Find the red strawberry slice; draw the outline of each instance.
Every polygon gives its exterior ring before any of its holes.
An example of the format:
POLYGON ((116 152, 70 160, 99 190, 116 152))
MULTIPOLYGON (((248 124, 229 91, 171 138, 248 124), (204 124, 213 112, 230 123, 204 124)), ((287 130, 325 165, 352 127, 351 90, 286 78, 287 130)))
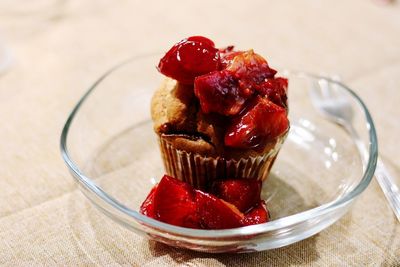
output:
POLYGON ((195 192, 191 186, 172 177, 164 175, 157 188, 154 195, 154 210, 156 219, 168 223, 178 226, 193 228, 198 228, 197 208, 195 198, 195 192))
POLYGON ((200 36, 193 36, 179 42, 172 47, 159 62, 158 68, 161 73, 178 81, 184 84, 193 84, 194 78, 201 75, 220 69, 220 63, 219 50, 215 48, 214 44, 210 39, 200 36))
POLYGON ((219 180, 214 182, 212 186, 212 193, 218 197, 234 205, 238 209, 242 212, 246 212, 253 207, 260 201, 261 185, 261 181, 257 181, 256 179, 237 179, 233 180, 219 180))
POLYGON ((226 146, 238 148, 263 148, 267 142, 274 139, 285 132, 288 128, 289 124, 285 109, 275 104, 271 101, 263 97, 258 96, 253 103, 249 105, 247 109, 242 112, 240 117, 237 118, 228 128, 225 135, 224 140, 226 146))
POLYGON ((140 213, 152 218, 155 218, 154 203, 154 199, 155 193, 157 189, 157 185, 155 185, 151 190, 144 202, 142 204, 140 208, 140 213))
POLYGON ((199 191, 197 190, 196 199, 198 206, 198 215, 200 219, 200 223, 203 228, 208 229, 223 229, 236 228, 242 226, 242 222, 244 218, 243 214, 234 206, 210 194, 199 191))
POLYGON ((266 205, 264 201, 259 201, 259 203, 253 208, 245 214, 245 217, 242 222, 244 226, 258 224, 268 222, 269 220, 269 213, 266 207, 266 205))
POLYGON ((173 225, 191 228, 204 229, 226 229, 266 222, 269 218, 264 202, 259 200, 260 185, 253 181, 242 180, 221 182, 216 183, 214 189, 225 199, 231 201, 240 207, 246 207, 253 203, 256 197, 258 200, 253 208, 249 209, 247 213, 243 214, 235 205, 213 195, 198 190, 194 190, 189 184, 182 182, 170 176, 164 175, 159 184, 153 187, 153 188, 139 209, 141 213, 150 217, 173 225), (239 196, 239 190, 242 190, 244 198, 239 196))
POLYGON ((232 73, 234 73, 235 77, 240 78, 243 87, 250 87, 254 84, 258 84, 262 82, 267 78, 273 78, 276 73, 276 70, 270 68, 267 62, 264 58, 257 54, 252 50, 251 50, 236 54, 227 66, 226 69, 232 73))
POLYGON ((214 112, 223 115, 236 115, 241 111, 247 99, 253 94, 253 90, 241 89, 239 86, 238 80, 228 71, 214 71, 212 73, 197 77, 194 84, 194 92, 198 99, 199 99, 202 112, 207 113, 214 112))
POLYGON ((264 82, 257 86, 256 89, 260 95, 265 96, 269 99, 276 104, 281 106, 285 108, 287 108, 287 95, 288 81, 286 78, 278 77, 273 79, 268 79, 264 82))
POLYGON ((242 110, 247 99, 251 98, 258 87, 268 78, 273 78, 277 71, 270 68, 264 58, 250 50, 245 52, 239 51, 231 51, 224 54, 221 63, 225 70, 217 71, 197 77, 195 80, 194 88, 195 94, 199 99, 202 111, 205 113, 215 112, 222 115, 231 116, 238 114, 242 110))

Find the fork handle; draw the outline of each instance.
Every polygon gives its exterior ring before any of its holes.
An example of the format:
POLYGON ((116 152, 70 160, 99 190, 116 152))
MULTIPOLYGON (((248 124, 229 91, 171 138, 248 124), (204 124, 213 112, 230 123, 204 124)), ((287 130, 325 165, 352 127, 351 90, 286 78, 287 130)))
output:
POLYGON ((375 176, 382 190, 390 205, 398 220, 399 222, 400 220, 400 192, 399 188, 395 183, 394 179, 392 178, 390 174, 387 170, 380 158, 378 157, 376 170, 375 172, 375 176))
MULTIPOLYGON (((388 200, 389 204, 398 220, 400 223, 400 192, 399 188, 381 160, 378 155, 377 163, 375 171, 375 177, 387 200, 388 200)), ((366 148, 359 137, 357 132, 354 127, 350 124, 342 124, 345 128, 350 134, 355 141, 355 143, 361 155, 362 160, 364 164, 368 161, 368 152, 366 148)))

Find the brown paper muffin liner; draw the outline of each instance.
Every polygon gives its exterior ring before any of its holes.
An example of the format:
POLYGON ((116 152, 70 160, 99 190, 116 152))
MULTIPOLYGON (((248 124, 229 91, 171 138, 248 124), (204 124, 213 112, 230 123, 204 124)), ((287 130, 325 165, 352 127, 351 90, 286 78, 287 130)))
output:
POLYGON ((190 184, 195 188, 205 190, 214 180, 221 179, 235 179, 246 178, 264 180, 267 176, 274 162, 286 135, 278 139, 274 147, 270 150, 256 157, 250 156, 246 158, 237 159, 231 159, 227 160, 220 157, 209 157, 176 149, 171 143, 161 137, 160 136, 159 141, 162 157, 167 174, 190 184))

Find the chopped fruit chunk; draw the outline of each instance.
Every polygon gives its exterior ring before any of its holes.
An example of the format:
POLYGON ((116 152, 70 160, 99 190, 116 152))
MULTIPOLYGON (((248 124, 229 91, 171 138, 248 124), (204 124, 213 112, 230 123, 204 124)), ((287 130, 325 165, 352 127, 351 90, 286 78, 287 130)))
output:
POLYGON ((266 222, 270 218, 264 202, 260 199, 261 184, 257 181, 246 179, 221 181, 215 182, 213 190, 222 197, 220 198, 214 195, 193 189, 189 184, 178 180, 165 174, 159 184, 154 187, 140 207, 140 213, 163 222, 178 226, 191 228, 204 229, 225 229, 266 222), (238 207, 242 208, 245 213, 241 212, 238 207))
POLYGON ((159 62, 158 68, 161 73, 178 81, 184 84, 193 84, 194 78, 201 75, 220 69, 220 62, 219 51, 211 40, 207 38, 199 36, 193 36, 179 42, 172 47, 159 62))
POLYGON ((233 180, 219 180, 214 182, 212 186, 212 193, 218 197, 232 204, 238 208, 241 212, 245 212, 253 207, 260 201, 261 185, 261 181, 254 179, 235 179, 233 180))
POLYGON ((265 146, 265 145, 268 140, 272 140, 285 132, 288 128, 289 124, 285 109, 275 104, 266 98, 258 96, 252 104, 247 109, 243 111, 242 115, 235 120, 233 122, 227 130, 224 140, 226 146, 238 148, 257 148, 265 146))
POLYGON ((227 70, 234 74, 237 78, 241 80, 241 86, 246 87, 251 87, 255 84, 258 84, 262 82, 267 78, 273 78, 276 73, 276 70, 271 69, 268 65, 267 61, 259 55, 253 52, 253 50, 248 50, 250 51, 243 52, 236 55, 227 66, 226 69, 227 70))
POLYGON ((264 223, 269 221, 269 213, 267 209, 264 201, 259 201, 259 203, 253 208, 245 214, 245 217, 242 222, 245 226, 257 224, 264 223))
POLYGON ((152 218, 155 218, 154 204, 154 200, 155 192, 157 188, 157 185, 155 185, 151 190, 144 202, 142 204, 140 208, 140 213, 152 218))
POLYGON ((242 222, 244 218, 243 214, 234 206, 210 194, 197 191, 196 197, 196 201, 198 205, 198 215, 200 219, 200 223, 203 228, 208 229, 223 229, 234 228, 242 226, 242 222))
MULTIPOLYGON (((198 98, 200 102, 201 108, 204 113, 216 112, 222 115, 231 116, 238 114, 243 108, 246 101, 254 95, 254 91, 260 87, 260 84, 265 83, 267 78, 273 78, 277 71, 270 68, 264 58, 263 58, 251 50, 246 52, 226 52, 223 57, 222 63, 226 70, 217 71, 197 77, 196 76, 194 87, 195 94, 198 98)), ((268 88, 268 84, 264 87, 268 88)))
POLYGON ((234 115, 239 113, 243 107, 246 100, 252 95, 253 91, 247 90, 242 90, 239 86, 238 82, 229 71, 216 71, 208 74, 195 78, 194 91, 200 102, 201 110, 205 113, 215 112, 224 115, 234 115))
POLYGON ((195 198, 195 192, 191 186, 172 177, 164 175, 159 184, 155 192, 154 201, 154 206, 155 218, 161 221, 175 225, 191 228, 198 228, 198 222, 195 198))
POLYGON ((287 107, 287 93, 288 83, 287 79, 279 77, 278 77, 274 79, 268 79, 257 87, 256 89, 260 95, 265 96, 269 99, 276 104, 281 106, 285 108, 287 107))

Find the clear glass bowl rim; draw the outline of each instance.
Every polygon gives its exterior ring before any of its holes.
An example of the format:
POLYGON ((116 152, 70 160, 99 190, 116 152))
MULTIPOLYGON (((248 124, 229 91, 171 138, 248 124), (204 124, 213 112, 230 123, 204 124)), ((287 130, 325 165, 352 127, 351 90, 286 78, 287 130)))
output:
MULTIPOLYGON (((207 230, 186 228, 172 225, 161 222, 143 215, 138 212, 127 207, 102 190, 96 183, 84 174, 74 162, 69 153, 67 147, 68 132, 75 116, 84 102, 102 81, 115 71, 127 64, 147 57, 154 56, 159 53, 152 53, 146 55, 136 56, 120 63, 104 73, 87 91, 78 102, 68 117, 61 133, 60 144, 61 153, 64 161, 76 180, 105 204, 108 205, 121 215, 137 221, 147 226, 158 230, 176 235, 203 239, 226 238, 236 237, 271 232, 303 222, 331 212, 339 208, 348 204, 352 201, 367 188, 374 174, 376 166, 378 151, 377 137, 375 127, 370 112, 362 100, 354 91, 344 84, 326 77, 301 71, 289 70, 282 70, 281 73, 293 75, 303 78, 323 79, 329 82, 338 84, 351 94, 359 104, 365 116, 369 134, 369 158, 362 178, 359 184, 351 191, 347 193, 340 198, 317 207, 295 214, 265 223, 237 228, 220 230, 207 230)), ((95 205, 102 210, 113 219, 114 214, 109 214, 104 208, 100 206, 92 200, 95 205)))

